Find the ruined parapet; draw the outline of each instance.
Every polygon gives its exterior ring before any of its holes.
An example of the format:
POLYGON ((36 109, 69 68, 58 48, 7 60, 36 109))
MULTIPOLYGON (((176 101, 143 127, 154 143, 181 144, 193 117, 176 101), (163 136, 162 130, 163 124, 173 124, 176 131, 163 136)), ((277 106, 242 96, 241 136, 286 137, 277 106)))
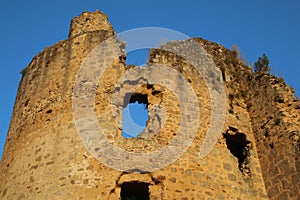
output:
MULTIPOLYGON (((104 13, 97 11, 93 13, 86 12, 72 20, 69 39, 55 44, 36 56, 25 70, 19 88, 1 165, 0 199, 125 199, 133 194, 136 198, 153 199, 261 199, 275 198, 271 196, 267 178, 272 179, 271 175, 264 172, 269 166, 262 166, 262 145, 254 124, 254 111, 260 114, 261 108, 248 107, 253 100, 247 96, 258 89, 251 88, 249 80, 252 76, 251 69, 242 65, 240 61, 228 50, 222 46, 199 38, 195 39, 205 48, 221 71, 221 76, 225 82, 227 109, 225 123, 217 143, 209 154, 204 158, 199 158, 199 152, 210 122, 211 106, 210 97, 205 82, 189 62, 176 55, 161 49, 151 49, 149 64, 163 64, 181 73, 192 86, 196 95, 200 113, 199 126, 191 145, 179 158, 169 165, 151 172, 134 169, 124 172, 109 167, 91 155, 78 136, 73 117, 72 102, 72 94, 77 73, 81 65, 92 49, 108 38, 115 34, 104 13)), ((118 80, 134 66, 126 66, 123 55, 108 66, 99 82, 100 87, 96 88, 95 110, 99 124, 103 127, 106 138, 116 146, 131 152, 151 152, 165 147, 176 136, 180 122, 180 109, 178 100, 172 91, 158 84, 152 84, 143 79, 125 82, 117 87, 118 80), (122 100, 111 101, 113 94, 124 95, 123 90, 139 82, 142 86, 133 91, 132 100, 147 104, 149 111, 149 123, 156 124, 161 121, 155 119, 155 109, 164 108, 165 122, 154 126, 161 131, 147 130, 136 138, 130 139, 123 138, 120 124, 122 120, 121 110, 123 109, 122 100)), ((170 84, 180 88, 181 80, 175 79, 170 84)), ((105 59, 111 59, 112 54, 107 53, 105 59)), ((287 197, 296 199, 290 191, 287 197)), ((290 121, 287 113, 285 121, 290 121)), ((293 172, 290 177, 298 176, 293 172)), ((291 163, 291 168, 295 169, 295 165, 291 163)), ((195 105, 188 105, 190 110, 195 105)), ((160 159, 152 161, 160 163, 160 159)), ((285 194, 277 194, 278 198, 285 194)), ((276 178, 279 182, 284 179, 276 178)), ((289 126, 291 131, 295 127, 289 126)), ((291 101, 285 97, 286 102, 291 101)), ((294 119, 291 123, 296 123, 294 119)))
POLYGON ((97 31, 101 30, 102 31, 107 31, 109 32, 113 30, 112 26, 111 25, 108 20, 108 17, 103 13, 97 10, 98 11, 96 11, 92 13, 88 12, 84 12, 79 16, 74 18, 71 22, 69 34, 69 38, 72 38, 78 35, 89 32, 97 31))

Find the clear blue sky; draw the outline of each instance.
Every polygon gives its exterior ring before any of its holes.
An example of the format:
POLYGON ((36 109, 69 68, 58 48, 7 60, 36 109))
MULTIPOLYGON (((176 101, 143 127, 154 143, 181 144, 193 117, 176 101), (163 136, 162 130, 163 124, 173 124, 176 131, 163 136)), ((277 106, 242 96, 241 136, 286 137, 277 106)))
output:
POLYGON ((300 69, 300 1, 296 0, 281 1, 277 0, 263 0, 241 1, 237 0, 219 1, 212 0, 208 1, 190 0, 181 1, 171 0, 153 0, 149 1, 133 0, 129 1, 113 0, 108 1, 82 0, 63 1, 59 0, 32 0, 20 1, 14 0, 6 1, 0 0, 0 11, 1 24, 0 33, 0 63, 1 67, 0 102, 0 157, 2 151, 10 120, 17 89, 21 76, 19 72, 28 65, 33 57, 39 52, 43 51, 44 47, 49 46, 67 38, 70 20, 84 11, 94 11, 98 9, 106 13, 116 32, 124 31, 129 29, 148 26, 163 27, 179 31, 192 37, 198 36, 222 44, 229 49, 233 44, 237 44, 245 55, 251 65, 265 52, 269 58, 271 63, 272 73, 284 77, 286 82, 296 90, 296 94, 300 97, 300 81, 299 77, 300 69))

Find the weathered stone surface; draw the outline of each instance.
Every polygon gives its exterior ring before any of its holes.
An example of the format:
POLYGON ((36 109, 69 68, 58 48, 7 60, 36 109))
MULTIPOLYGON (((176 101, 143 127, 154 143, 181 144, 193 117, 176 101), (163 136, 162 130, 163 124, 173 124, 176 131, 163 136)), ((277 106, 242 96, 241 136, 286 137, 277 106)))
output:
MULTIPOLYGON (((103 41, 115 34, 104 13, 97 11, 93 13, 86 12, 72 20, 68 39, 55 44, 36 56, 25 70, 20 83, 10 127, 0 168, 0 199, 119 199, 123 182, 143 182, 149 185, 150 199, 295 199, 299 198, 299 137, 300 117, 299 101, 295 97, 291 88, 280 79, 268 74, 253 74, 250 68, 243 65, 234 53, 217 44, 198 38, 194 39, 205 48, 221 71, 225 84, 227 96, 226 103, 228 108, 222 134, 214 148, 205 158, 199 159, 199 149, 210 124, 211 105, 209 93, 204 81, 188 62, 174 54, 158 49, 151 49, 149 63, 167 64, 174 69, 180 71, 193 87, 200 109, 200 124, 192 144, 182 156, 170 165, 150 173, 140 172, 121 172, 108 167, 93 157, 84 146, 77 134, 72 111, 72 91, 77 73, 80 66, 91 50, 103 41), (229 144, 239 144, 240 140, 242 149, 237 149, 229 144)), ((153 124, 153 130, 146 129, 138 138, 126 139, 121 136, 122 106, 119 101, 111 102, 112 93, 120 91, 114 88, 118 80, 133 66, 127 67, 122 55, 110 65, 99 81, 99 86, 96 91, 95 108, 99 123, 104 129, 107 138, 117 146, 131 152, 150 152, 165 147, 175 137, 180 125, 180 111, 178 99, 170 90, 160 85, 143 83, 142 87, 137 88, 133 93, 147 96, 149 115, 148 123, 153 124), (158 114, 165 117, 164 125, 155 116, 156 111, 163 107, 165 111, 158 114), (116 111, 113 117, 112 108, 116 111)), ((130 88, 133 83, 123 83, 122 88, 130 88)), ((180 87, 180 81, 176 80, 170 84, 180 87)), ((111 59, 111 53, 107 53, 106 60, 111 59)), ((195 102, 188 107, 192 111, 195 102)), ((95 152, 99 151, 101 147, 96 147, 95 152)))
POLYGON ((106 31, 110 32, 114 30, 108 20, 107 16, 103 13, 99 11, 97 11, 93 13, 85 12, 84 12, 78 17, 74 17, 76 18, 72 19, 71 25, 70 27, 69 38, 72 38, 81 34, 96 31, 106 31))

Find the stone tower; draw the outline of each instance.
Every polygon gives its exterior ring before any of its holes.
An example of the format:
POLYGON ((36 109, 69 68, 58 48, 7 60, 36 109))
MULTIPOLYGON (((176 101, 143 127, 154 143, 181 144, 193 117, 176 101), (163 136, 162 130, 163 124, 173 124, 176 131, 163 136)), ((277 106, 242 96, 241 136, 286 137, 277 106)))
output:
MULTIPOLYGON (((300 199, 299 168, 300 101, 293 95, 293 90, 280 79, 269 74, 254 73, 237 58, 236 52, 229 51, 222 46, 199 38, 190 39, 199 43, 208 52, 220 71, 220 76, 224 82, 226 94, 226 117, 220 136, 213 149, 203 158, 199 158, 199 152, 210 122, 211 108, 209 92, 204 81, 188 62, 177 55, 161 49, 151 49, 149 63, 168 65, 182 74, 192 86, 196 95, 200 113, 199 118, 200 124, 190 146, 179 158, 165 167, 151 171, 140 171, 136 169, 120 171, 110 167, 96 159, 84 145, 77 132, 72 105, 72 96, 78 70, 88 55, 99 44, 116 34, 104 13, 97 11, 93 13, 85 12, 72 20, 68 39, 57 43, 35 56, 29 65, 23 70, 2 160, 0 167, 0 199, 155 199, 184 199, 188 200, 197 199, 300 199)), ((95 104, 95 113, 106 137, 111 143, 129 152, 152 152, 169 144, 176 136, 181 121, 179 102, 173 92, 160 85, 138 80, 141 86, 134 91, 128 103, 133 102, 146 103, 149 111, 148 124, 155 124, 155 108, 164 107, 165 121, 158 131, 151 135, 151 130, 144 131, 140 137, 128 139, 122 137, 122 127, 120 127, 122 105, 111 102, 112 95, 137 83, 128 81, 116 89, 117 81, 129 70, 136 66, 126 66, 126 58, 124 54, 110 64, 98 82, 101 87, 96 87, 95 104), (119 112, 112 113, 114 109, 119 112)), ((175 80, 172 84, 180 89, 181 80, 175 80)), ((109 52, 106 56, 108 61, 113 52, 109 52)), ((192 110, 195 104, 187 106, 192 110)))

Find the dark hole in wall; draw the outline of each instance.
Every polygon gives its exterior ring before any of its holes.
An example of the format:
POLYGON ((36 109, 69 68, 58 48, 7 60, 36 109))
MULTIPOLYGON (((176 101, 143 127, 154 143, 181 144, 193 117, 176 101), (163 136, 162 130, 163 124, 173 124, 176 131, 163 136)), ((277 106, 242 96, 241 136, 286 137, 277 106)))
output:
POLYGON ((151 94, 155 96, 156 95, 161 93, 161 91, 152 91, 151 94))
POLYGON ((134 181, 132 182, 126 182, 122 184, 121 189, 121 200, 150 200, 149 188, 149 184, 147 183, 134 181))
POLYGON ((138 102, 140 104, 145 104, 148 109, 148 98, 147 94, 132 93, 128 93, 126 94, 125 95, 124 102, 124 106, 122 107, 126 107, 128 104, 129 103, 133 103, 138 102), (129 98, 129 102, 128 100, 129 98))
POLYGON ((224 80, 226 83, 226 68, 224 63, 221 63, 219 67, 221 71, 222 75, 223 82, 224 80))
POLYGON ((23 106, 27 107, 29 103, 29 99, 28 98, 25 102, 25 105, 23 106))
POLYGON ((225 140, 226 138, 226 143, 227 147, 230 151, 238 160, 238 166, 242 173, 245 168, 245 164, 248 164, 248 159, 250 147, 251 142, 246 139, 246 135, 238 132, 234 134, 230 134, 228 130, 224 135, 225 140))

